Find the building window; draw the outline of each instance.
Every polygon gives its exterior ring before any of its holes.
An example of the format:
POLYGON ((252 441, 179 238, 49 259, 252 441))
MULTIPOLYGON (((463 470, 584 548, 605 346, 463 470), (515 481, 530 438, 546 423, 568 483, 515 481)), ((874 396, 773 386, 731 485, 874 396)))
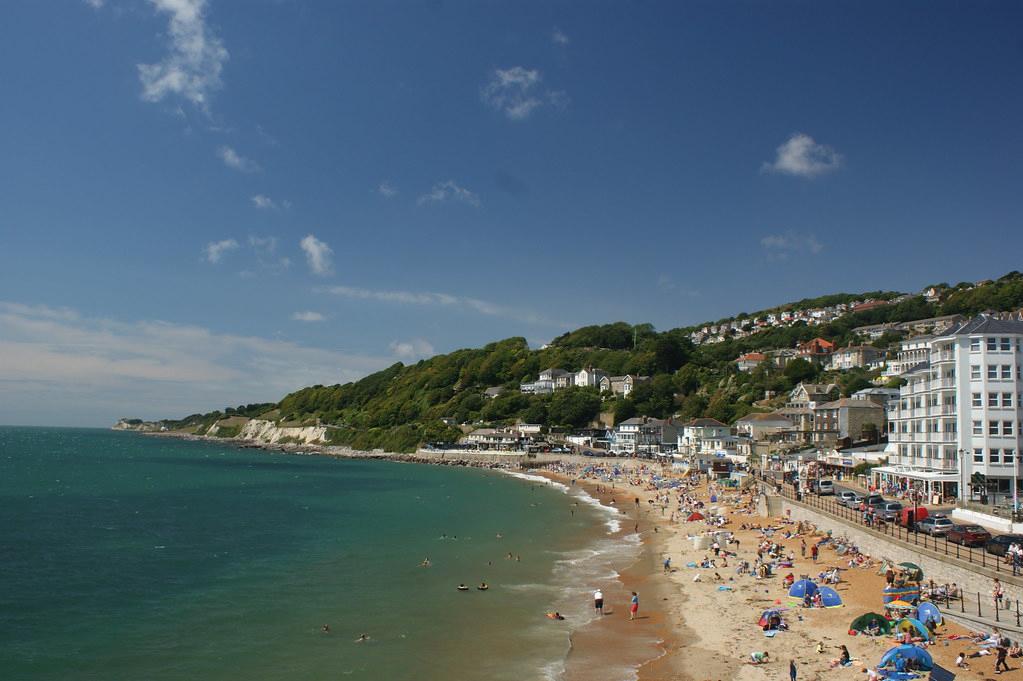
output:
POLYGON ((990 380, 998 380, 998 365, 989 365, 987 369, 987 378, 990 380))
POLYGON ((1001 365, 1001 378, 1004 380, 1011 380, 1012 376, 1011 365, 1001 365))
POLYGON ((902 458, 907 456, 908 449, 907 445, 899 445, 899 454, 902 458))
POLYGON ((999 399, 999 394, 994 392, 990 392, 992 393, 988 393, 988 407, 990 408, 994 407, 998 407, 999 399))
POLYGON ((1004 449, 1003 452, 1003 462, 1008 463, 1015 463, 1015 450, 1011 449, 1004 449))
POLYGON ((998 464, 1000 461, 1000 453, 999 449, 989 449, 989 463, 994 464, 998 464))
POLYGON ((979 365, 971 365, 970 369, 971 371, 971 380, 981 380, 981 369, 979 365))
POLYGON ((997 436, 999 433, 999 428, 998 421, 989 421, 988 426, 988 436, 997 436))
POLYGON ((973 423, 973 435, 983 435, 983 425, 982 421, 978 420, 973 420, 972 425, 973 423))
POLYGON ((979 338, 970 338, 970 352, 979 352, 981 348, 980 347, 981 342, 979 338))
POLYGON ((1013 398, 1012 393, 1002 393, 1002 400, 1001 405, 1003 408, 1008 407, 1013 407, 1013 398))
POLYGON ((973 392, 972 395, 972 406, 978 408, 983 406, 982 401, 982 393, 973 392))
POLYGON ((986 342, 987 352, 993 352, 997 350, 997 338, 991 337, 987 337, 986 342))
POLYGON ((983 463, 984 458, 983 455, 983 450, 979 448, 975 448, 973 451, 973 463, 983 463))
POLYGON ((1002 436, 1012 436, 1014 433, 1014 421, 1002 421, 1002 436))
POLYGON ((1000 338, 1000 349, 1003 351, 1011 351, 1011 339, 1006 337, 1007 338, 1000 338))

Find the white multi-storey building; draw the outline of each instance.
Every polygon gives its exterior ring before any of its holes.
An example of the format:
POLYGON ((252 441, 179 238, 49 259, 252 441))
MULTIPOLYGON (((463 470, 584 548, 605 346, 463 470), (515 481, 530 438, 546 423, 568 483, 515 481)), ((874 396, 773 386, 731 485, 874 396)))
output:
POLYGON ((901 374, 906 381, 898 398, 888 404, 889 436, 889 466, 875 470, 875 480, 913 486, 928 494, 958 495, 960 499, 988 496, 991 504, 1017 493, 1022 440, 1020 431, 1021 411, 1023 321, 1009 321, 980 315, 938 336, 928 337, 926 356, 920 352, 919 340, 912 349, 914 355, 925 358, 901 374))

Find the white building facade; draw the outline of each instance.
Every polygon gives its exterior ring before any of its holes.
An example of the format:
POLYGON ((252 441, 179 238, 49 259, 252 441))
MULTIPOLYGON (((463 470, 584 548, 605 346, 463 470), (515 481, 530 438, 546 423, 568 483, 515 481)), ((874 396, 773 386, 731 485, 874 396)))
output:
MULTIPOLYGON (((912 481, 914 472, 932 474, 915 479, 932 481, 926 491, 948 495, 954 489, 960 499, 988 498, 989 504, 1012 499, 1019 494, 1021 438, 1021 345, 1023 341, 1023 322, 979 316, 941 335, 928 338, 926 357, 901 376, 908 382, 900 390, 900 397, 888 404, 889 434, 888 454, 890 466, 912 481)), ((912 349, 915 359, 922 357, 918 340, 912 349)), ((876 474, 885 475, 884 469, 876 469, 876 474)))

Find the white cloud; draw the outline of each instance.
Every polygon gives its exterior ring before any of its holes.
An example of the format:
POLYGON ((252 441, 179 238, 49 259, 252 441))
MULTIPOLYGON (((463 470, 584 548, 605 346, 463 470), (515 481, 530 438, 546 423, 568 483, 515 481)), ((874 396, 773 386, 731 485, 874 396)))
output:
POLYGON ((299 311, 292 314, 292 319, 296 321, 309 322, 315 322, 324 321, 325 317, 320 313, 313 311, 299 311))
POLYGON ((816 143, 812 137, 803 133, 794 133, 788 140, 777 148, 777 156, 773 163, 763 163, 762 171, 812 178, 838 169, 843 164, 843 157, 830 146, 816 143))
POLYGON ((417 360, 435 355, 435 348, 427 341, 420 338, 410 340, 402 342, 396 341, 390 343, 389 347, 394 355, 404 360, 417 360))
POLYGON ((203 250, 204 256, 209 263, 219 263, 225 253, 239 248, 239 243, 234 239, 226 239, 220 241, 208 243, 203 250))
POLYGON ((813 233, 801 233, 791 230, 785 232, 764 236, 760 241, 762 247, 766 253, 769 260, 786 260, 791 254, 816 255, 823 251, 824 246, 813 233))
POLYGON ((377 357, 310 347, 288 341, 218 333, 201 327, 149 320, 130 322, 84 317, 72 311, 0 301, 0 413, 8 423, 104 425, 126 415, 147 418, 173 417, 241 403, 276 400, 302 386, 352 381, 392 363, 393 356, 377 357))
POLYGON ((332 273, 332 259, 333 251, 326 242, 321 241, 311 234, 309 234, 300 241, 300 246, 304 252, 310 269, 315 275, 325 276, 332 273))
POLYGON ((488 106, 497 111, 504 113, 511 120, 522 120, 527 118, 537 109, 545 105, 552 105, 560 108, 567 105, 568 99, 566 92, 545 90, 541 87, 542 75, 539 70, 516 66, 508 69, 495 69, 492 73, 490 79, 481 89, 481 99, 488 106))
POLYGON ((450 199, 462 202, 475 207, 480 207, 481 203, 478 196, 470 190, 460 186, 451 180, 435 184, 429 193, 422 195, 416 200, 418 204, 443 202, 450 199))
POLYGON ((575 328, 563 321, 552 321, 530 311, 497 304, 475 298, 428 291, 417 292, 396 290, 377 290, 338 285, 316 289, 317 291, 348 299, 394 304, 441 307, 466 311, 484 315, 512 319, 521 322, 566 328, 575 328))
POLYGON ((275 209, 278 207, 275 201, 266 195, 258 194, 251 197, 252 204, 258 209, 265 210, 275 209))
POLYGON ((182 97, 207 112, 210 93, 221 87, 221 75, 224 64, 229 56, 220 39, 216 37, 205 23, 206 0, 149 0, 158 12, 169 15, 168 32, 170 43, 170 52, 160 62, 153 64, 137 64, 138 74, 143 87, 142 98, 147 101, 159 102, 169 95, 182 97))
POLYGON ((248 173, 255 172, 260 169, 259 165, 255 162, 238 154, 233 148, 225 145, 218 148, 217 153, 226 166, 238 171, 248 173))
POLYGON ((552 42, 558 45, 568 45, 570 41, 569 37, 563 31, 558 28, 554 28, 552 32, 551 37, 552 42))
POLYGON ((398 194, 398 190, 389 182, 385 180, 380 183, 377 188, 377 193, 386 198, 392 198, 398 194))
POLYGON ((105 4, 105 0, 84 0, 85 4, 86 4, 93 8, 97 10, 102 8, 105 4))

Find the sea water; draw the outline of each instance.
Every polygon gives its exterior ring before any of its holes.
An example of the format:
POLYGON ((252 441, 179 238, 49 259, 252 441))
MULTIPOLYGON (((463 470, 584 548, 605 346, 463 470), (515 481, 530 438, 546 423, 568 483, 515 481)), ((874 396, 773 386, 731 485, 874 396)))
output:
POLYGON ((614 577, 617 567, 634 559, 636 542, 609 537, 618 524, 612 514, 576 489, 492 471, 262 452, 225 445, 91 429, 0 428, 0 667, 3 679, 446 679, 556 679, 569 647, 570 631, 591 618, 590 591, 614 577), (567 620, 553 621, 543 615, 555 609, 567 620), (485 580, 490 590, 475 589, 485 580))

